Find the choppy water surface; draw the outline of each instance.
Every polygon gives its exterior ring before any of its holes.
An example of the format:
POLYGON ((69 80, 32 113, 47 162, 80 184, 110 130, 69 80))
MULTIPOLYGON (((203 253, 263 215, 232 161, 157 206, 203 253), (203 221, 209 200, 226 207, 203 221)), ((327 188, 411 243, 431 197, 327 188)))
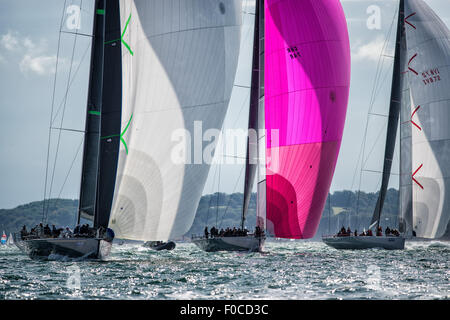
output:
POLYGON ((320 242, 274 241, 266 243, 265 253, 234 253, 230 252, 212 253, 203 252, 191 243, 177 243, 176 250, 157 252, 143 247, 139 244, 114 245, 108 261, 69 261, 63 257, 55 257, 55 261, 32 261, 16 248, 0 247, 0 299, 446 299, 450 298, 449 262, 450 244, 446 242, 407 242, 405 250, 399 251, 372 250, 352 251, 338 251, 320 242))

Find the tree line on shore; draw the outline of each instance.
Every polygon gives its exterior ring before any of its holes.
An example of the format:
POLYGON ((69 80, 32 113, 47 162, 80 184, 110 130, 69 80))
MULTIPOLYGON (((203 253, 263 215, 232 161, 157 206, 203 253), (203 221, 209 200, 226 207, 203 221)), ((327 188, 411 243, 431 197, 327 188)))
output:
MULTIPOLYGON (((316 236, 338 232, 342 226, 360 230, 369 226, 378 195, 378 193, 372 193, 349 191, 337 191, 330 195, 325 205, 318 231, 316 236)), ((224 193, 216 193, 202 196, 197 211, 193 225, 184 237, 189 237, 193 234, 202 234, 205 226, 218 228, 239 227, 241 222, 243 194, 239 193, 228 194, 224 193)), ((5 231, 6 233, 19 231, 23 225, 33 226, 41 222, 43 215, 43 201, 36 201, 10 209, 0 209, 0 232, 5 231)), ((68 226, 72 228, 75 226, 78 201, 69 199, 50 199, 48 203, 47 222, 62 227, 68 226)), ((398 228, 398 189, 389 189, 386 196, 381 223, 382 227, 398 228)), ((256 194, 252 194, 248 214, 244 225, 250 230, 254 230, 256 219, 256 194)))

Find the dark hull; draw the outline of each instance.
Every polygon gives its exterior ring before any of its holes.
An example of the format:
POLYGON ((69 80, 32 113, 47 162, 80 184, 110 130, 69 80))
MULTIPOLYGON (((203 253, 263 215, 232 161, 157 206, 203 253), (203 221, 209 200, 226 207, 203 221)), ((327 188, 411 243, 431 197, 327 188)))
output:
POLYGON ((328 245, 336 249, 363 249, 380 248, 388 250, 400 250, 404 249, 405 239, 404 237, 388 237, 366 236, 350 236, 346 237, 323 237, 323 242, 328 245))
POLYGON ((98 238, 50 238, 46 239, 39 239, 25 240, 15 239, 15 245, 33 259, 51 259, 56 256, 62 256, 71 258, 104 259, 109 255, 111 249, 112 243, 98 238))
POLYGON ((145 242, 143 246, 157 251, 166 250, 172 250, 176 247, 175 243, 171 241, 160 244, 159 245, 152 241, 148 241, 150 242, 145 242))
POLYGON ((265 241, 265 237, 261 237, 257 238, 253 236, 249 236, 245 237, 244 236, 240 237, 227 237, 207 238, 194 239, 191 241, 201 249, 207 252, 228 251, 234 251, 257 252, 261 252, 265 241))

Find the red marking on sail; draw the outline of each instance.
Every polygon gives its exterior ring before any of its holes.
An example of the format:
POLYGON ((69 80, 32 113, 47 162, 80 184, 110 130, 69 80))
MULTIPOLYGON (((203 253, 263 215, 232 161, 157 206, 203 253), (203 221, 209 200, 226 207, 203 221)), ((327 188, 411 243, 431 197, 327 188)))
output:
POLYGON ((417 75, 419 74, 413 69, 409 67, 409 66, 412 61, 417 55, 417 53, 412 57, 411 57, 408 63, 408 69, 417 75))
POLYGON ((420 108, 420 104, 413 112, 411 115, 411 123, 416 126, 420 131, 421 129, 421 127, 412 120, 412 119, 414 115, 418 110, 420 108))
POLYGON ((408 21, 406 20, 409 18, 415 15, 417 13, 415 12, 411 14, 404 19, 405 22, 415 29, 416 29, 416 27, 408 21))
POLYGON ((423 164, 421 164, 412 175, 412 179, 421 189, 425 189, 424 188, 414 177, 417 172, 422 168, 423 164))

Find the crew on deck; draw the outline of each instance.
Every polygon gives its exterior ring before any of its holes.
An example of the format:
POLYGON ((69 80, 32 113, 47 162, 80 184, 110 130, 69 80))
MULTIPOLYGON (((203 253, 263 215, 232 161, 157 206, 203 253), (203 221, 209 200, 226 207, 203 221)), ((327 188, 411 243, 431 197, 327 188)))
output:
MULTIPOLYGON (((221 228, 220 230, 213 226, 214 227, 211 227, 210 231, 208 231, 208 227, 205 227, 204 232, 204 238, 208 239, 209 237, 213 238, 218 237, 243 237, 248 236, 249 232, 249 230, 245 228, 244 229, 238 228, 235 227, 231 229, 229 227, 225 229, 221 228)), ((255 237, 259 237, 263 235, 264 233, 258 225, 255 229, 255 234, 254 232, 255 237)))
POLYGON ((92 238, 96 237, 97 230, 91 227, 87 224, 82 225, 78 225, 75 227, 73 232, 69 227, 61 228, 57 229, 54 224, 51 229, 48 224, 44 227, 42 223, 38 224, 28 232, 25 225, 21 228, 20 235, 22 240, 34 239, 45 238, 71 238, 75 237, 82 238, 92 238))
MULTIPOLYGON (((346 230, 344 226, 343 226, 337 234, 338 237, 354 236, 358 236, 357 229, 353 232, 350 231, 352 230, 348 227, 346 230)), ((395 229, 390 229, 388 226, 385 231, 385 235, 388 236, 400 236, 400 233, 395 229)), ((373 236, 373 233, 371 229, 368 230, 363 232, 358 235, 360 236, 373 236)), ((380 225, 377 229, 376 236, 383 236, 382 228, 380 225)))

